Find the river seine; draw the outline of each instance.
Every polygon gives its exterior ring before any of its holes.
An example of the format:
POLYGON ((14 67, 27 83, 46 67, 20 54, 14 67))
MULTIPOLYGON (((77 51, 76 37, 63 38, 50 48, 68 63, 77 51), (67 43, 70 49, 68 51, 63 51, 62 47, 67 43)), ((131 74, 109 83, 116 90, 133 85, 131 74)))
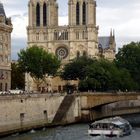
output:
MULTIPOLYGON (((35 130, 33 130, 29 132, 22 134, 15 134, 8 137, 2 138, 0 139, 3 140, 140 140, 140 127, 136 127, 136 126, 133 127, 133 131, 131 135, 119 138, 114 137, 112 138, 101 136, 95 137, 89 136, 87 132, 88 130, 88 124, 74 124, 76 125, 71 125, 63 127, 47 128, 42 128, 42 130, 33 131, 35 130)), ((135 119, 135 117, 131 116, 132 117, 128 119, 134 122, 135 125, 140 124, 139 121, 140 119, 138 115, 135 119)))

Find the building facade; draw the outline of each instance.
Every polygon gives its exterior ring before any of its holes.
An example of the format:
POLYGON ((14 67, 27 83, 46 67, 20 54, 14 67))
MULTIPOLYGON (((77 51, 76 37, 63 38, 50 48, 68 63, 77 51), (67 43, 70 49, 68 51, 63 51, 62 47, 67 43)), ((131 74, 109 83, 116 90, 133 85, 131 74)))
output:
POLYGON ((5 11, 4 10, 3 5, 0 1, 0 91, 8 91, 11 87, 11 38, 12 26, 11 19, 6 17, 5 11))
MULTIPOLYGON (((97 58, 101 56, 110 59, 114 59, 115 53, 115 39, 113 35, 108 37, 105 37, 105 42, 109 40, 106 45, 104 42, 103 44, 102 37, 98 38, 98 32, 99 28, 96 24, 96 1, 94 0, 69 0, 68 3, 68 17, 69 21, 67 26, 59 26, 58 23, 58 5, 57 0, 30 0, 28 4, 29 18, 29 24, 27 28, 28 40, 28 46, 30 47, 35 44, 45 49, 45 50, 58 56, 59 59, 61 59, 63 64, 68 63, 68 62, 76 57, 86 55, 92 58, 97 58)), ((25 87, 33 87, 28 85, 31 84, 30 78, 27 75, 26 79, 27 83, 26 81, 27 86, 25 87)), ((63 86, 61 85, 54 85, 57 87, 63 86)))

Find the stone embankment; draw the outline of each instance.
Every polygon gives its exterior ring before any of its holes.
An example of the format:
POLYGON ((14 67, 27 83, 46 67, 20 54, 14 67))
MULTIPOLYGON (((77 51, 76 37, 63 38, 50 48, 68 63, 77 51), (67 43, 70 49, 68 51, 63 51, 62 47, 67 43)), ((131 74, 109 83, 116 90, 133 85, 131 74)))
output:
POLYGON ((45 126, 49 126, 67 123, 71 123, 75 122, 75 118, 78 118, 80 115, 80 107, 78 110, 79 105, 77 105, 79 99, 72 95, 63 96, 59 94, 54 95, 50 94, 27 94, 25 95, 12 95, 0 96, 0 135, 3 135, 13 133, 18 131, 18 132, 41 127, 45 126))
POLYGON ((9 134, 17 132, 26 131, 32 129, 48 126, 61 125, 73 123, 75 123, 79 121, 92 121, 99 118, 104 117, 115 115, 125 114, 130 113, 139 113, 140 111, 139 107, 140 105, 139 101, 135 103, 129 100, 138 100, 140 99, 140 98, 139 94, 124 94, 104 93, 84 93, 80 94, 65 95, 57 94, 34 94, 12 95, 1 95, 0 98, 0 136, 9 134), (115 104, 108 105, 108 104, 116 102, 120 102, 118 101, 123 102, 123 103, 115 104), (123 107, 123 104, 127 105, 123 107))

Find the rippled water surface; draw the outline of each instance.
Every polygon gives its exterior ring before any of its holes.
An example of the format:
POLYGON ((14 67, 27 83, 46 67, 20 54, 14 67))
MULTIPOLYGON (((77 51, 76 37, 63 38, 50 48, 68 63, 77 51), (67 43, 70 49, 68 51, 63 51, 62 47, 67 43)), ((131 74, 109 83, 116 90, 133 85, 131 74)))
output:
POLYGON ((123 137, 121 138, 117 138, 99 137, 101 136, 95 137, 89 136, 87 132, 88 128, 88 125, 86 124, 75 124, 77 125, 72 125, 64 127, 48 128, 43 128, 42 130, 38 131, 32 131, 28 132, 25 134, 19 134, 21 135, 16 134, 5 138, 1 138, 1 140, 140 140, 140 128, 133 128, 133 130, 132 135, 123 137))

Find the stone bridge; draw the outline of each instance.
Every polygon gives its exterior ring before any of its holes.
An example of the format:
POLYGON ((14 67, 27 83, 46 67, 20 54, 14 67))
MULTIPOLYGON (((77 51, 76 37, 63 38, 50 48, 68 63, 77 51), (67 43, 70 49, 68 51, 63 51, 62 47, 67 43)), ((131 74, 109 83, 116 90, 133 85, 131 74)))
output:
POLYGON ((116 102, 120 101, 135 100, 140 100, 140 93, 94 93, 96 94, 92 93, 86 93, 78 95, 81 96, 81 109, 84 110, 88 110, 94 108, 98 106, 100 106, 116 102))
POLYGON ((116 110, 104 109, 103 106, 109 104, 121 101, 138 100, 140 100, 140 94, 136 93, 85 93, 83 94, 77 95, 80 96, 81 104, 81 116, 83 120, 87 121, 87 120, 91 121, 97 119, 105 117, 113 116, 127 114, 140 113, 140 108, 138 107, 128 107, 121 109, 123 108, 116 110))

